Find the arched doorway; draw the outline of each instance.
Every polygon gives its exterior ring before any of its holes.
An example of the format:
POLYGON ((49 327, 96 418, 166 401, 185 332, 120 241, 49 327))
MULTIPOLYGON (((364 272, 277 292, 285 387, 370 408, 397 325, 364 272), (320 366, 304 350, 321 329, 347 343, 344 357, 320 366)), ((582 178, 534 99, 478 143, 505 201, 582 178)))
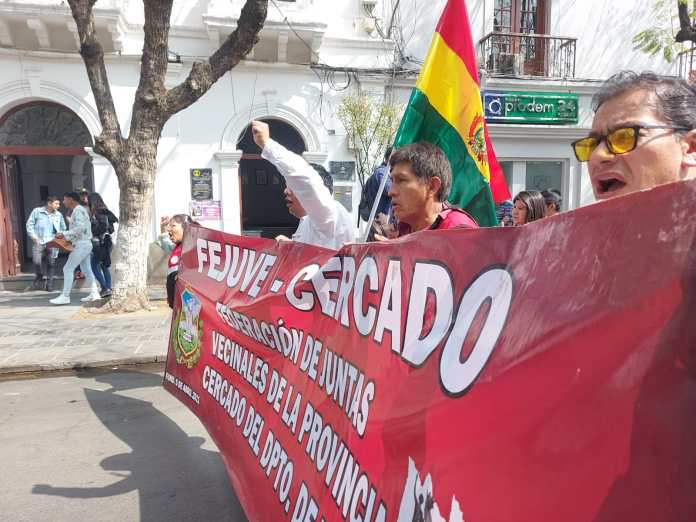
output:
POLYGON ((0 224, 0 276, 15 275, 22 271, 22 265, 29 263, 31 256, 31 246, 27 240, 25 222, 33 208, 43 205, 49 195, 61 196, 64 192, 83 188, 93 191, 93 178, 91 161, 84 148, 92 146, 92 136, 82 120, 71 110, 59 104, 41 101, 19 105, 0 117, 0 224))
MULTIPOLYGON (((298 219, 292 216, 287 209, 284 198, 285 180, 271 163, 261 157, 261 151, 252 138, 250 127, 247 127, 241 137, 238 147, 243 153, 240 162, 240 170, 242 202, 242 233, 248 235, 257 235, 268 238, 273 238, 280 234, 290 237, 297 227, 298 219)), ((306 149, 306 145, 302 137, 294 127, 284 121, 275 119, 263 119, 269 125, 271 137, 276 141, 297 154, 302 154, 306 149)))

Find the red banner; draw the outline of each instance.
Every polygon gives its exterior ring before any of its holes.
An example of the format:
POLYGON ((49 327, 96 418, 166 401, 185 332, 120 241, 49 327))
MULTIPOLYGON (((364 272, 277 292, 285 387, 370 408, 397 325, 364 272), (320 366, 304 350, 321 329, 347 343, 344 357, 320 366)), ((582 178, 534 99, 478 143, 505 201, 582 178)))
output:
POLYGON ((301 244, 230 235, 196 226, 189 229, 184 242, 164 385, 200 418, 221 451, 235 489, 250 520, 451 521, 696 521, 696 360, 696 182, 684 182, 631 195, 516 228, 421 232, 390 243, 349 246, 335 252, 301 244))

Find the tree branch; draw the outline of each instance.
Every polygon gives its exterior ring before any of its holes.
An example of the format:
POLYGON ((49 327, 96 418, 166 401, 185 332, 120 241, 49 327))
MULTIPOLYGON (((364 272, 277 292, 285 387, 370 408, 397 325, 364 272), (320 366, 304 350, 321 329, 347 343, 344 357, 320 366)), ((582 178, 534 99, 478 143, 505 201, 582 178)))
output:
POLYGON ((224 74, 238 64, 241 59, 249 53, 258 40, 258 34, 266 19, 268 0, 247 0, 243 8, 236 28, 214 54, 206 62, 195 62, 188 77, 184 82, 167 92, 164 102, 166 118, 186 108, 197 100, 224 74))
POLYGON ((95 137, 95 143, 94 150, 113 162, 119 158, 123 141, 105 66, 103 49, 96 35, 96 28, 92 10, 95 0, 68 0, 78 31, 80 42, 80 53, 85 64, 88 77, 97 107, 102 128, 101 134, 95 137))
POLYGON ((675 36, 675 41, 680 42, 689 41, 696 42, 696 28, 692 23, 689 14, 689 9, 688 2, 684 1, 678 0, 678 12, 680 25, 680 29, 675 36))
POLYGON ((140 80, 135 96, 132 113, 132 118, 129 136, 139 136, 144 132, 155 135, 159 138, 160 132, 169 117, 164 117, 164 106, 163 102, 166 92, 164 81, 168 64, 168 41, 173 0, 144 0, 144 41, 141 62, 140 80))

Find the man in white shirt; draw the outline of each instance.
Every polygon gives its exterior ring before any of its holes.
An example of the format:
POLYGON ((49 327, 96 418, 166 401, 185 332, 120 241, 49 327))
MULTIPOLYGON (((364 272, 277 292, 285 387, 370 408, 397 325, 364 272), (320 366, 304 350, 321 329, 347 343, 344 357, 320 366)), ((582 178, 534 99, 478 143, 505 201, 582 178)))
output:
MULTIPOLYGON (((318 171, 300 156, 290 151, 270 138, 269 125, 259 121, 252 121, 251 125, 254 142, 263 150, 261 156, 273 164, 285 179, 287 187, 285 192, 288 208, 291 214, 300 219, 297 231, 292 235, 292 240, 332 249, 340 249, 344 244, 355 241, 355 229, 350 215, 344 207, 333 198, 331 191, 318 171)), ((324 169, 324 173, 330 185, 330 176, 324 169)), ((285 239, 279 235, 279 239, 285 239)))
POLYGON ((90 294, 80 300, 86 302, 101 299, 92 271, 89 257, 92 250, 92 240, 91 223, 89 212, 80 202, 80 195, 74 192, 64 193, 63 202, 66 207, 72 210, 70 226, 69 230, 56 234, 55 238, 64 238, 71 242, 73 246, 63 270, 64 279, 63 292, 57 297, 49 301, 53 304, 58 305, 69 304, 75 269, 78 265, 83 266, 86 285, 90 290, 90 294))

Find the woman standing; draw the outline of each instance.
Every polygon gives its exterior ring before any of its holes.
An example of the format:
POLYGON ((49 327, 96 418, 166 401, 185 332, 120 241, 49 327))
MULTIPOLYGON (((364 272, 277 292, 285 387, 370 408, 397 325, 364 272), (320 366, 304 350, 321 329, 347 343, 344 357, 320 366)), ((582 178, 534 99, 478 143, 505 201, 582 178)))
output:
POLYGON ((170 252, 168 263, 166 286, 167 292, 167 301, 170 308, 173 308, 175 293, 175 287, 178 276, 178 268, 182 250, 182 244, 185 226, 194 222, 189 215, 183 214, 177 214, 170 218, 164 216, 160 222, 160 228, 162 233, 157 240, 157 244, 167 252, 170 252))
POLYGON ((539 191, 522 191, 517 194, 513 200, 512 217, 513 226, 519 226, 545 217, 546 205, 545 200, 539 191))
POLYGON ((88 198, 91 217, 92 241, 93 248, 91 258, 91 267, 94 274, 101 287, 101 297, 105 298, 112 295, 112 283, 110 271, 111 255, 113 244, 111 235, 114 231, 114 224, 119 221, 114 214, 108 209, 101 196, 97 193, 91 193, 88 198))

